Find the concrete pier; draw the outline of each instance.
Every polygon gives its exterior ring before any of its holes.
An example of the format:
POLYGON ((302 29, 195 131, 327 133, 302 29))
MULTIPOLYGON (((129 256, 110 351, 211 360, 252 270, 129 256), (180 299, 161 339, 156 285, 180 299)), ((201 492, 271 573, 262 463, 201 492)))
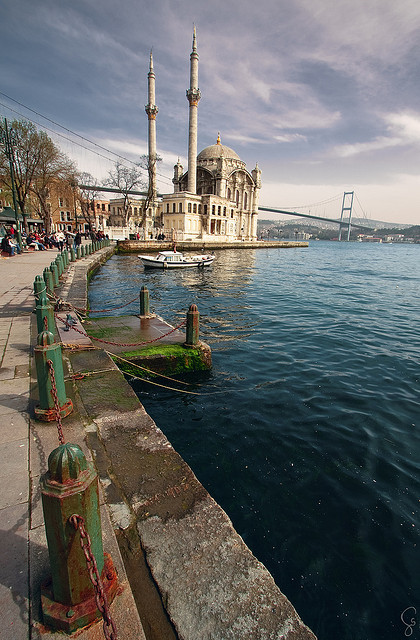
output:
MULTIPOLYGON (((279 249, 298 248, 307 248, 310 244, 305 241, 243 241, 231 242, 209 241, 176 241, 176 246, 178 251, 187 252, 200 252, 208 253, 217 250, 240 249, 262 249, 275 248, 279 249)), ((172 250, 174 245, 174 241, 157 241, 151 240, 147 241, 131 240, 118 240, 116 249, 118 253, 133 253, 138 252, 147 254, 165 250, 172 250)))

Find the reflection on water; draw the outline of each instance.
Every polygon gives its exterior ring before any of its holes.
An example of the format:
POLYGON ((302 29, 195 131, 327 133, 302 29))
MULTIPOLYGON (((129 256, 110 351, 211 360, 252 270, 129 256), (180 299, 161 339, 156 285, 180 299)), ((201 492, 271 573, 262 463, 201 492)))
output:
MULTIPOLYGON (((200 396, 187 396, 132 382, 144 405, 213 496, 228 513, 238 531, 321 640, 394 640, 405 635, 400 615, 407 607, 419 605, 420 582, 418 568, 419 450, 420 274, 418 270, 420 246, 317 243, 304 250, 220 250, 212 269, 201 271, 144 272, 136 257, 114 257, 91 282, 90 295, 92 308, 133 298, 144 283, 149 289, 152 308, 175 325, 193 301, 199 307, 202 339, 213 346, 213 371, 188 379, 200 396)), ((122 312, 135 313, 138 305, 134 304, 122 312)))

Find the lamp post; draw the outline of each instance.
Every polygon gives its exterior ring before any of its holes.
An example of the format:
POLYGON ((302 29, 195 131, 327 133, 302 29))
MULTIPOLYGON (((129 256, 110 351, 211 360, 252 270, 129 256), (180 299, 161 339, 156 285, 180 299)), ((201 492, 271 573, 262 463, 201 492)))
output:
POLYGON ((9 161, 9 165, 12 189, 12 193, 16 222, 18 244, 22 251, 22 243, 19 218, 18 217, 18 212, 16 192, 15 178, 13 160, 14 162, 14 155, 13 148, 17 143, 17 138, 15 130, 9 130, 6 117, 4 119, 4 127, 0 127, 0 143, 4 146, 6 155, 9 161))

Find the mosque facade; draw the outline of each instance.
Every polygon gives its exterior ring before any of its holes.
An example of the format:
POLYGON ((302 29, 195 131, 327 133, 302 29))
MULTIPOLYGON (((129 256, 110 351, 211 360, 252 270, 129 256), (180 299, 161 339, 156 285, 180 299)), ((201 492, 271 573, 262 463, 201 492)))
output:
POLYGON ((151 54, 148 78, 148 93, 149 101, 145 108, 149 123, 149 206, 148 217, 155 227, 160 227, 167 238, 175 240, 189 240, 231 242, 242 240, 257 240, 257 224, 259 191, 261 187, 261 172, 257 164, 251 173, 235 151, 222 144, 219 133, 216 143, 205 148, 197 156, 198 120, 198 106, 201 95, 198 85, 198 58, 196 32, 194 27, 192 51, 190 57, 190 86, 186 93, 189 106, 188 163, 186 172, 178 160, 174 168, 173 184, 174 188, 173 193, 158 197, 156 185, 156 118, 158 111, 155 101, 155 76, 151 54))

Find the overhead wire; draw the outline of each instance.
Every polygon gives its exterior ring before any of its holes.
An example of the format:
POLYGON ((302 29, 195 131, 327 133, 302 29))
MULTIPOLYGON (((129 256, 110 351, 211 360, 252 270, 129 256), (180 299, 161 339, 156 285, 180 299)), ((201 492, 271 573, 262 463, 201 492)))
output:
POLYGON ((311 207, 319 206, 324 204, 328 204, 341 198, 342 198, 342 194, 341 193, 326 200, 309 204, 298 206, 291 206, 277 207, 275 208, 292 209, 303 209, 311 207))
MULTIPOLYGON (((61 128, 69 133, 110 154, 133 165, 138 166, 138 163, 123 156, 77 133, 31 108, 0 91, 0 95, 23 107, 25 109, 61 128)), ((76 141, 72 140, 66 136, 36 121, 29 118, 24 114, 1 102, 0 105, 41 127, 57 135, 71 143, 76 145, 109 161, 113 161, 112 160, 76 141)), ((173 183, 169 177, 157 172, 158 175, 169 183, 173 183)), ((147 171, 141 167, 140 168, 143 172, 147 171)))

